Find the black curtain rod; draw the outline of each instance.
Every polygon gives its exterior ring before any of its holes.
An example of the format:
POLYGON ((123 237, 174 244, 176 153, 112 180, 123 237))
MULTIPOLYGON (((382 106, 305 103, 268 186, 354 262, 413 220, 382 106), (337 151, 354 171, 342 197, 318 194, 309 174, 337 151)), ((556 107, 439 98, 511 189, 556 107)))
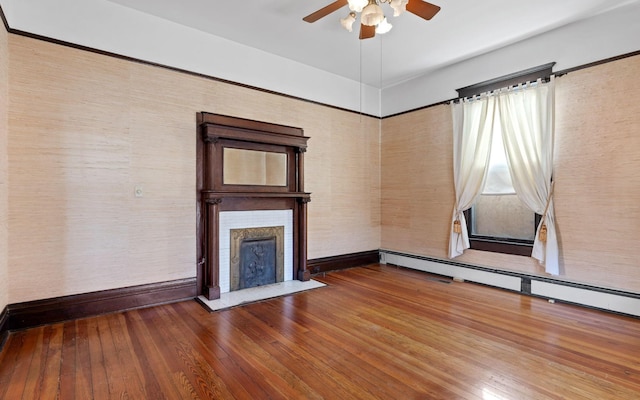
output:
POLYGON ((553 73, 552 69, 556 62, 550 62, 552 63, 545 64, 507 75, 489 80, 465 87, 456 90, 458 94, 458 100, 469 98, 482 93, 490 92, 495 90, 519 85, 527 82, 536 81, 541 78, 546 81, 548 81, 553 73))

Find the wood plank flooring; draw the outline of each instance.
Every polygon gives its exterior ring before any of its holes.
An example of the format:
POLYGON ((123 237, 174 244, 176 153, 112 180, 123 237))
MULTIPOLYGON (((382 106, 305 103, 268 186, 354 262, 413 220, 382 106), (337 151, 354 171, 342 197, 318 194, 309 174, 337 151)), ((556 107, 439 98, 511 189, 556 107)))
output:
POLYGON ((315 278, 327 283, 328 287, 212 313, 192 301, 73 321, 12 333, 0 356, 0 399, 374 399, 480 399, 485 400, 538 399, 640 399, 640 320, 524 296, 469 283, 458 283, 412 270, 377 265, 334 272, 315 278))

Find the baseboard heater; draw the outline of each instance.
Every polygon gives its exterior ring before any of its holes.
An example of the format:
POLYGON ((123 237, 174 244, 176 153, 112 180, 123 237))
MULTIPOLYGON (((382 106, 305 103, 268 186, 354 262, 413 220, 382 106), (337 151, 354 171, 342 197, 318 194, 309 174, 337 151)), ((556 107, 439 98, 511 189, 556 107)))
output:
POLYGON ((558 279, 495 269, 474 265, 387 250, 380 249, 380 262, 384 264, 391 264, 467 281, 504 289, 527 295, 548 299, 554 301, 568 303, 636 317, 640 317, 640 293, 629 292, 566 281, 558 279))

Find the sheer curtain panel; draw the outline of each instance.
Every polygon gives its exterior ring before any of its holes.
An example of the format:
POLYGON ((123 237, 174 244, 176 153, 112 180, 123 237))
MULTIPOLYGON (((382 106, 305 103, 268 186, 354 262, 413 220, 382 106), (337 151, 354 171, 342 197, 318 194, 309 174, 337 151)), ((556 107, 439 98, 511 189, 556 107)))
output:
POLYGON ((480 96, 452 104, 453 128, 453 164, 455 197, 456 201, 452 215, 449 245, 449 257, 453 258, 463 254, 464 250, 470 248, 466 222, 463 212, 474 204, 484 185, 490 154, 496 101, 495 97, 480 96))
POLYGON ((522 85, 498 93, 498 109, 502 130, 502 135, 513 185, 519 198, 532 210, 543 217, 537 229, 532 254, 545 268, 546 272, 555 275, 559 274, 559 257, 553 201, 553 181, 554 113, 554 77, 547 84, 539 81, 534 84, 522 85))

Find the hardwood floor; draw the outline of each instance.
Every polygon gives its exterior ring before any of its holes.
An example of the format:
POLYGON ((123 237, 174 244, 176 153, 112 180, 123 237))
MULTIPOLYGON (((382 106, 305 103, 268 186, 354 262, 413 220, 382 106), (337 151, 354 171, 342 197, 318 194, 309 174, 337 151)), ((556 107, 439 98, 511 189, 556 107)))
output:
POLYGON ((327 283, 327 287, 209 314, 198 302, 191 301, 51 325, 11 334, 0 356, 0 399, 126 399, 483 399, 640 399, 640 320, 537 299, 469 283, 457 283, 450 280, 391 266, 375 265, 330 273, 317 279, 327 283))

